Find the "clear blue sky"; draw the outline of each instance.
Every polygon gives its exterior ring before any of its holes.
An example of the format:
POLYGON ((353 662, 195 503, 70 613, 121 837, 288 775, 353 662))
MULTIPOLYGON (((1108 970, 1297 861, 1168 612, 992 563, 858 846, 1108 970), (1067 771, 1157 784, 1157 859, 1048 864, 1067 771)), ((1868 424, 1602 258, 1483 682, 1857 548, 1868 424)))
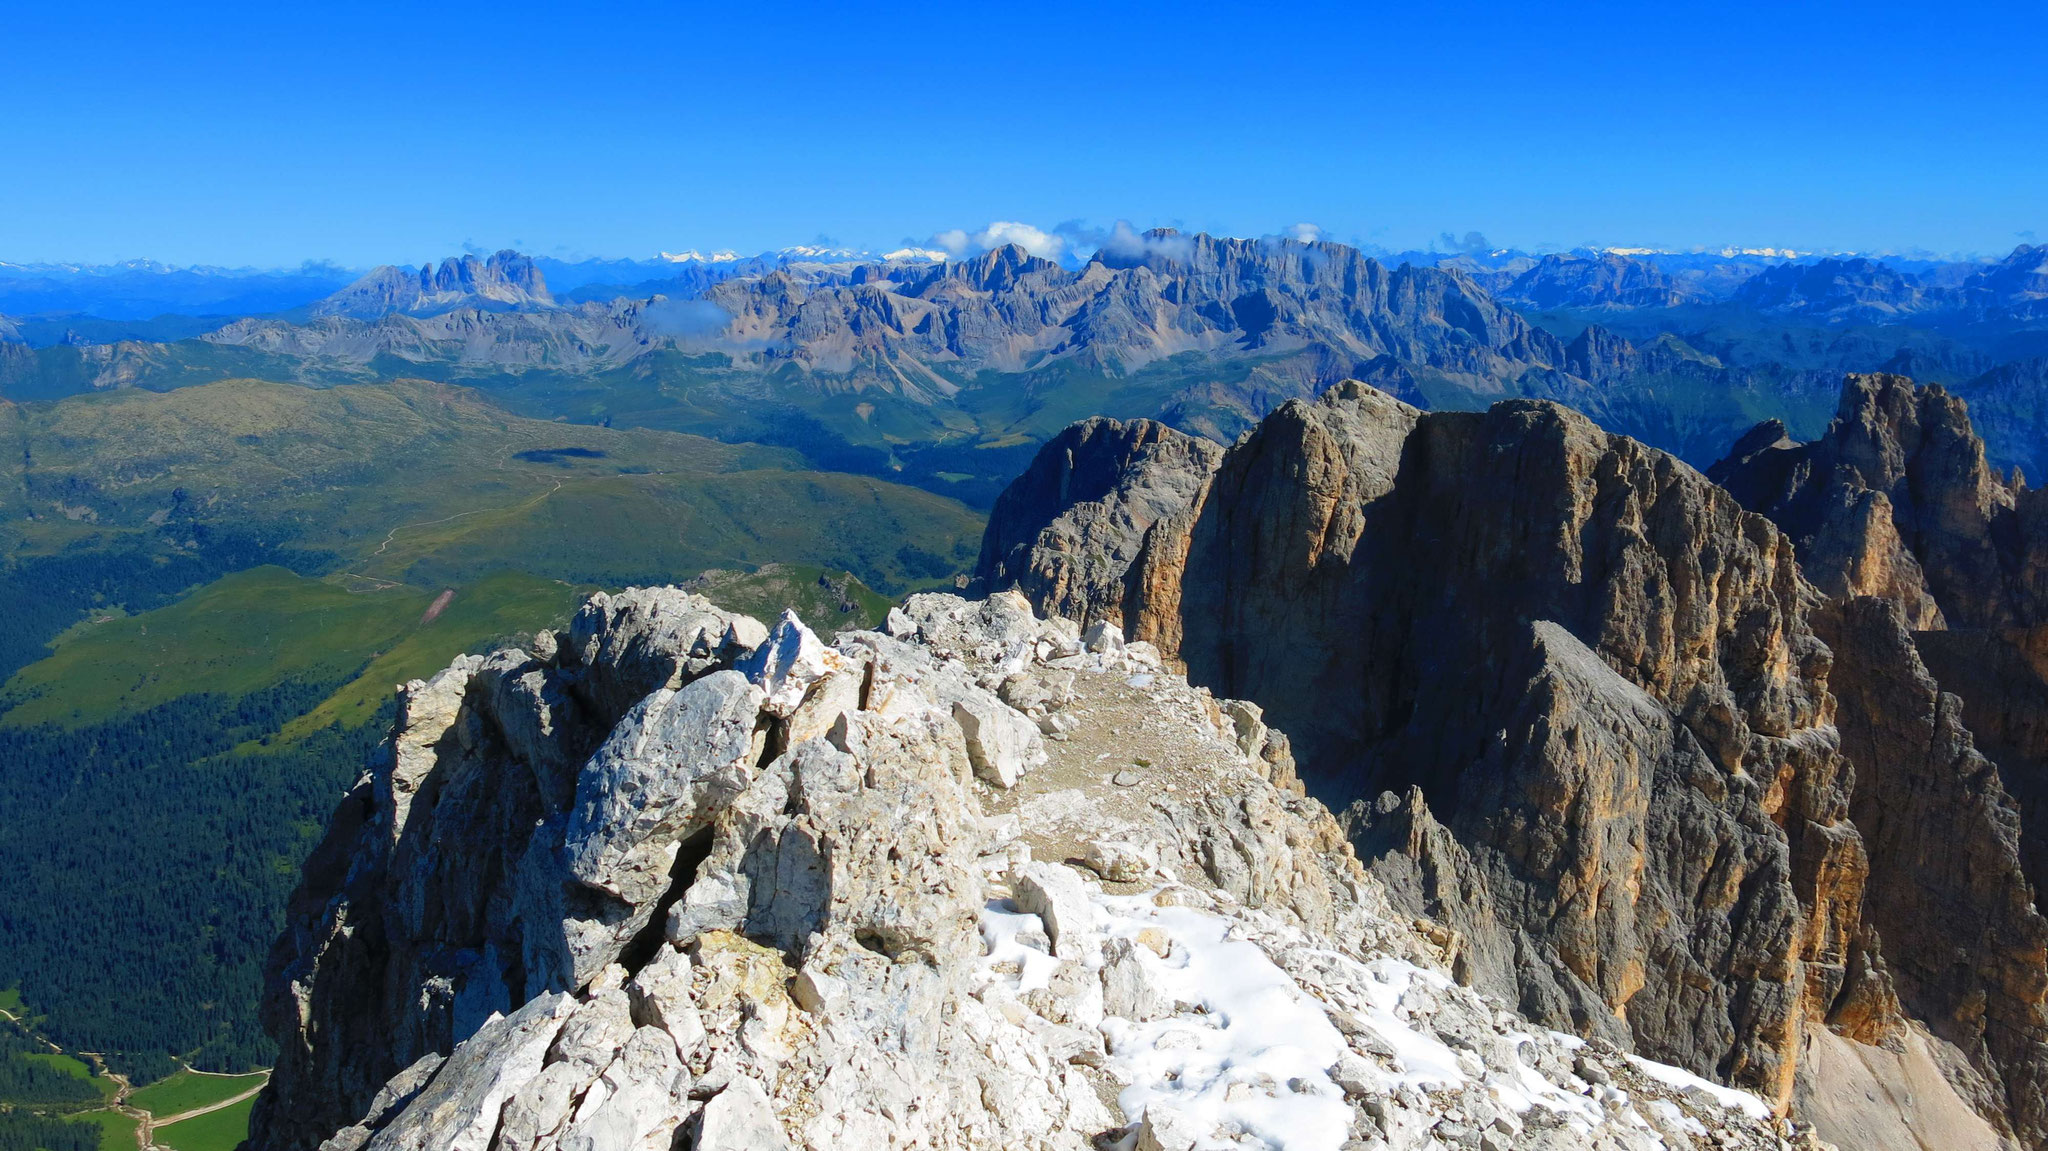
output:
POLYGON ((472 245, 558 255, 639 256, 687 247, 757 250, 818 238, 877 248, 995 221, 1168 224, 1249 236, 1311 221, 1331 236, 1400 248, 1475 229, 1513 246, 1751 244, 1831 249, 2007 250, 2031 229, 2048 238, 2048 4, 1935 3, 1681 5, 1371 3, 1227 7, 1192 4, 788 4, 763 1, 721 4, 12 4, 0 16, 0 260, 156 258, 182 263, 419 262, 472 245))

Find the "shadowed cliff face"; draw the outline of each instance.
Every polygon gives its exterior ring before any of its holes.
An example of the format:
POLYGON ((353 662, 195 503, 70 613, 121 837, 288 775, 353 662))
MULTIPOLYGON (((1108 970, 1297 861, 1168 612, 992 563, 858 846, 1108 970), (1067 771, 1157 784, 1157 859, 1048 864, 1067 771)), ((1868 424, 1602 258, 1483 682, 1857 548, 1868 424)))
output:
POLYGON ((1835 651, 1840 731, 1859 778, 1851 811, 1876 863, 1865 918, 1883 936, 1902 1005, 1969 1056, 1991 1085, 1986 1089, 2022 1136, 2038 1147, 2048 1129, 2048 969, 2048 928, 2033 903, 2048 870, 2041 812, 2048 798, 2048 677, 2038 656, 2048 501, 1990 469, 1964 403, 1937 386, 1918 387, 1901 375, 1848 377, 1836 417, 1821 440, 1797 445, 1768 423, 1750 432, 1710 473, 1796 538, 1802 565, 1830 602, 1812 618, 1835 651))
POLYGON ((2026 626, 2048 613, 2048 498, 2002 479, 1988 464, 1964 403, 1937 385, 1918 387, 1901 375, 1848 376, 1835 420, 1820 440, 1794 444, 1774 421, 1752 430, 1709 473, 1751 508, 1769 516, 1797 540, 1802 565, 1816 586, 1834 598, 1873 594, 1895 602, 1909 628, 2026 626))
POLYGON ((976 576, 994 585, 1016 585, 1045 611, 1089 624, 1100 618, 1122 625, 1122 575, 1136 559, 1147 533, 1161 520, 1185 510, 1223 453, 1219 446, 1177 433, 1156 421, 1095 419, 1071 426, 1048 443, 1028 470, 1007 488, 991 512, 976 576), (1041 524, 1042 509, 1056 506, 1066 510, 1056 521, 1041 524))
MULTIPOLYGON (((2039 1147, 2038 1099, 2042 923, 2018 868, 2011 803, 1905 637, 1899 607, 1923 624, 1950 608, 1921 586, 1920 563, 1965 587, 1992 572, 1972 530, 1937 519, 1895 523, 1894 507, 1982 509, 1987 521, 2010 502, 1972 478, 1982 450, 1951 431, 1941 402, 1912 408, 1920 452, 1891 451, 1885 421, 1844 400, 1846 432, 1834 458, 1882 480, 1841 497, 1809 494, 1815 464, 1776 435, 1749 437, 1750 487, 1813 511, 1811 528, 1775 525, 1687 466, 1548 403, 1510 400, 1484 413, 1423 413, 1354 383, 1311 403, 1284 404, 1203 479, 1188 463, 1172 488, 1194 492, 1183 509, 1153 513, 1129 567, 1091 572, 1095 608, 1184 662, 1191 680, 1258 703, 1291 738, 1304 782, 1346 814, 1361 855, 1406 905, 1458 933, 1462 974, 1544 1020, 1789 1098, 1805 1028, 1827 1025, 1856 1042, 1893 1044, 1920 1020, 1972 1063, 1951 1076, 1972 1106, 2039 1147), (1794 539, 1852 554, 1817 588, 1802 579, 1794 539), (1884 592, 1887 614, 1830 608, 1866 591, 1884 592), (1816 631, 1825 628, 1860 661, 1846 670, 1816 631), (1831 675, 1855 691, 1839 720, 1831 675), (1937 566, 1905 541, 1939 540, 1937 566)), ((1066 509, 1044 506, 1014 523, 1056 526, 1066 509)), ((1031 547, 992 525, 989 548, 1031 547)), ((1121 489, 1162 487, 1154 476, 1122 478, 1121 489)))

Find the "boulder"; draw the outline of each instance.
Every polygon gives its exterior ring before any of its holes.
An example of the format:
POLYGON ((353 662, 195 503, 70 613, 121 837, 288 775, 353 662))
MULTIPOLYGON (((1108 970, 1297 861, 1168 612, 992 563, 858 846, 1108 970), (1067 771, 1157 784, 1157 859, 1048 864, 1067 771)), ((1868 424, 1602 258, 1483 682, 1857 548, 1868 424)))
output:
POLYGON ((791 1145, 766 1095, 753 1079, 737 1077, 705 1105, 696 1139, 692 1145, 698 1151, 788 1151, 791 1145))

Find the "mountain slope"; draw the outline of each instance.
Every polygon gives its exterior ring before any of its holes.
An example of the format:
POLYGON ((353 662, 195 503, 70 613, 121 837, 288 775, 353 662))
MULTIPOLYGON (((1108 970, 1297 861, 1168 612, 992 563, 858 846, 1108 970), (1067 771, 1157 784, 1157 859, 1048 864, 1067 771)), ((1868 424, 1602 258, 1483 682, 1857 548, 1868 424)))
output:
POLYGON ((1548 255, 1496 292, 1497 297, 1507 303, 1542 309, 1561 307, 1604 308, 1656 308, 1677 306, 1692 294, 1655 265, 1609 252, 1592 256, 1548 255))

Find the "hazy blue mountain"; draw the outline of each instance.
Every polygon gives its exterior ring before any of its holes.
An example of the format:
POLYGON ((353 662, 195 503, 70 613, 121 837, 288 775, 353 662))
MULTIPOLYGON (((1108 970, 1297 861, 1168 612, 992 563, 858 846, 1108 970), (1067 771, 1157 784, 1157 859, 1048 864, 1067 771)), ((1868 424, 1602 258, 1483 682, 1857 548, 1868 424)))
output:
POLYGON ((1962 302, 1973 314, 1981 316, 2033 319, 2048 319, 2048 245, 2022 245, 2014 250, 2006 259, 1973 274, 1964 281, 1961 291, 1962 302))
POLYGON ((462 308, 497 310, 553 306, 544 276, 530 257, 505 249, 483 260, 473 254, 445 259, 438 267, 424 266, 416 270, 388 265, 376 269, 312 306, 311 314, 316 317, 335 315, 375 318, 394 313, 430 315, 462 308))
POLYGON ((1881 322, 1953 306, 1951 294, 1925 286, 1918 276, 1895 269, 1880 261, 1858 257, 1845 259, 1829 258, 1809 264, 1787 264, 1762 271, 1742 285, 1736 294, 1738 300, 1761 311, 1795 313, 1824 317, 1831 322, 1862 320, 1881 322))
POLYGON ((1674 307, 1691 296, 1657 265, 1609 252, 1590 254, 1547 255, 1495 293, 1504 302, 1538 308, 1571 307, 1674 307))
POLYGON ((110 265, 16 264, 0 262, 0 313, 18 317, 50 313, 75 313, 113 320, 144 320, 164 314, 231 316, 279 312, 308 304, 346 284, 356 273, 330 264, 309 262, 294 270, 200 267, 179 268, 146 260, 110 265))

